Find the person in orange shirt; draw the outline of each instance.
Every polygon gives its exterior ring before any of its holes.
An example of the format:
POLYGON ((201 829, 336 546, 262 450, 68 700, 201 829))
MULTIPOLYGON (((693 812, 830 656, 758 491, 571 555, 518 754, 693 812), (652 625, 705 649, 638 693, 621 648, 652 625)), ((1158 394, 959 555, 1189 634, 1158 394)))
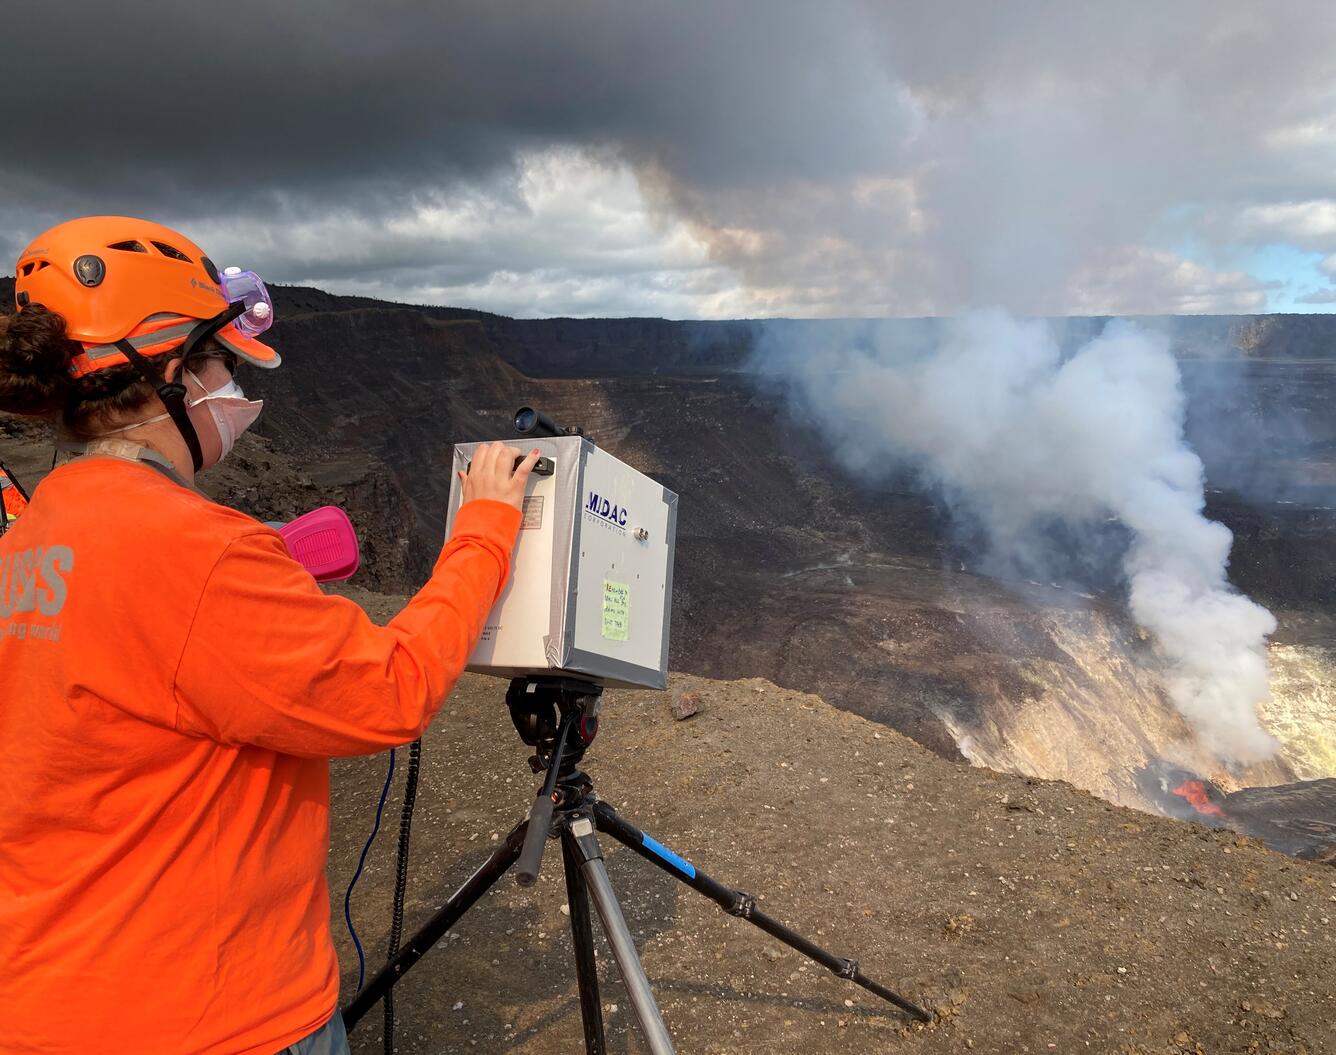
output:
POLYGON ((218 270, 194 243, 166 227, 121 216, 68 222, 39 236, 17 261, 16 314, 0 316, 0 410, 53 419, 72 458, 35 486, 27 510, 0 539, 0 1024, 4 1053, 135 1053, 139 1055, 309 1055, 346 1052, 326 884, 330 757, 378 752, 417 739, 443 706, 508 578, 526 480, 536 458, 499 443, 483 446, 463 482, 463 504, 428 582, 389 625, 377 627, 350 600, 324 595, 270 527, 206 499, 192 484, 196 473, 218 462, 260 411, 232 377, 239 363, 277 368, 280 356, 257 338, 272 319, 272 301, 253 273, 218 270))

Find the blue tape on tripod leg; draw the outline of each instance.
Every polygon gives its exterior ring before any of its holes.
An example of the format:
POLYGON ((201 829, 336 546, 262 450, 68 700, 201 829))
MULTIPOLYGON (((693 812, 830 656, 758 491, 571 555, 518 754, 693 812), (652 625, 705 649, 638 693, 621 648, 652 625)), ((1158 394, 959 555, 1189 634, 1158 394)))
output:
POLYGON ((647 834, 641 832, 643 846, 684 874, 689 878, 696 878, 696 869, 688 862, 660 844, 647 834))

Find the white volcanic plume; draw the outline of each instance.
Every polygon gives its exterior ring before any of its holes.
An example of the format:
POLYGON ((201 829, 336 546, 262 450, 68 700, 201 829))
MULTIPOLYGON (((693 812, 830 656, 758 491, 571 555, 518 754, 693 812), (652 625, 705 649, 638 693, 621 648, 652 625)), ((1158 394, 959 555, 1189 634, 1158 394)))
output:
POLYGON ((947 323, 935 348, 925 354, 894 347, 873 327, 821 351, 793 330, 768 325, 762 337, 759 367, 782 377, 792 396, 832 440, 842 461, 855 472, 873 473, 891 463, 911 466, 938 486, 956 511, 982 525, 995 557, 1014 567, 1042 568, 1055 524, 1073 538, 1096 539, 1094 528, 1115 517, 1127 529, 1127 543, 1120 553, 1134 619, 1154 634, 1166 660, 1165 690, 1206 747, 1227 761, 1245 765, 1273 755, 1278 745, 1260 726, 1256 709, 1270 697, 1265 639, 1277 626, 1271 614, 1232 588, 1226 575, 1232 536, 1227 527, 1204 518, 1203 463, 1183 439, 1184 403, 1179 371, 1165 338, 1119 320, 1067 358, 1045 322, 1020 322, 998 311, 971 314, 947 323))

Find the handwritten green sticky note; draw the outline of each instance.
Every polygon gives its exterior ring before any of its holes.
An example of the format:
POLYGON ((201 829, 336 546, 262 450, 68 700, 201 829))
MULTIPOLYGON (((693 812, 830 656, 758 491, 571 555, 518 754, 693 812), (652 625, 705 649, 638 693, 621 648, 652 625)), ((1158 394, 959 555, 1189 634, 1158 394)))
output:
POLYGON ((623 641, 628 640, 629 628, 629 585, 604 579, 602 619, 602 636, 608 640, 623 641))

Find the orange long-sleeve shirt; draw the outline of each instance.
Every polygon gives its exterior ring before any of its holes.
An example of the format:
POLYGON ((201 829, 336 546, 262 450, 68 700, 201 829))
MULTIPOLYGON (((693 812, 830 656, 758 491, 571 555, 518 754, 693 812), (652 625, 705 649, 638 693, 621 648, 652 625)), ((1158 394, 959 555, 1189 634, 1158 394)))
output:
POLYGON ((0 1052, 270 1055, 314 1030, 336 1010, 339 976, 327 919, 328 757, 376 752, 418 737, 457 680, 505 580, 521 514, 507 505, 477 500, 462 508, 429 582, 387 627, 376 627, 353 602, 323 594, 273 530, 174 483, 149 465, 91 456, 58 468, 36 488, 29 509, 0 540, 0 1052))

